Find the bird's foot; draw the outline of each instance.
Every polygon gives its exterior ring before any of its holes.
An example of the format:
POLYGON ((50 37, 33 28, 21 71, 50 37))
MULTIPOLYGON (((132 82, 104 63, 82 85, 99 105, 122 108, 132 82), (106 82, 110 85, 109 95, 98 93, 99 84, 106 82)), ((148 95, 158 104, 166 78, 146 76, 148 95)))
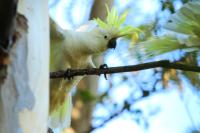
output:
POLYGON ((68 79, 69 80, 73 79, 73 76, 71 74, 71 69, 67 69, 64 74, 64 79, 68 79))
MULTIPOLYGON (((99 69, 107 69, 108 67, 108 65, 107 64, 103 64, 101 65, 100 65, 99 69)), ((105 72, 104 75, 104 76, 107 81, 107 76, 105 72)))

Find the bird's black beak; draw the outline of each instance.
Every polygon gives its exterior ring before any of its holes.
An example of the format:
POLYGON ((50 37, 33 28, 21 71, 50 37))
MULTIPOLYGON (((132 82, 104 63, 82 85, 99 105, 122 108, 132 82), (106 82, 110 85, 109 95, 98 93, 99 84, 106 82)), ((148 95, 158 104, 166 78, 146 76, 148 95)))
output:
POLYGON ((112 38, 114 39, 109 40, 107 47, 110 48, 111 48, 115 49, 116 47, 117 42, 116 44, 116 38, 112 38))

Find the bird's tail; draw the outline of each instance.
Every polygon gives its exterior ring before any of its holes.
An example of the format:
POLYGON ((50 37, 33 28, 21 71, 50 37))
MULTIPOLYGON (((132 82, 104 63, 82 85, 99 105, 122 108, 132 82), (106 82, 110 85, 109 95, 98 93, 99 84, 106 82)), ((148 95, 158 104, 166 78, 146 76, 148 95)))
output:
POLYGON ((49 120, 49 124, 51 128, 59 128, 63 129, 70 126, 71 120, 72 104, 72 97, 70 92, 68 92, 65 97, 64 102, 61 103, 61 105, 57 106, 57 108, 51 111, 50 114, 49 120))

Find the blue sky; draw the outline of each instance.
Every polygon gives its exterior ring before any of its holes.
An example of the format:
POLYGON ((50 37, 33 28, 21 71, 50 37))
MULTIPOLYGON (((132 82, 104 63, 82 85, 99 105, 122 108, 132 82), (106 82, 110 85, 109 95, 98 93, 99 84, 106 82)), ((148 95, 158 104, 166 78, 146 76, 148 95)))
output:
MULTIPOLYGON (((195 125, 197 127, 199 126, 200 110, 198 102, 197 104, 198 99, 191 90, 191 86, 188 86, 186 82, 185 84, 187 85, 183 88, 187 89, 184 93, 177 90, 175 85, 170 87, 171 89, 161 93, 155 94, 136 103, 134 106, 143 109, 144 113, 144 119, 148 117, 148 121, 150 124, 148 130, 145 130, 142 126, 138 125, 137 124, 129 114, 127 118, 126 113, 121 116, 118 117, 110 122, 104 127, 93 132, 94 133, 108 133, 112 132, 119 133, 133 133, 131 132, 141 133, 186 133, 186 129, 187 130, 195 125), (192 119, 188 116, 188 113, 186 109, 185 104, 188 106, 192 119), (148 115, 157 108, 158 112, 154 115, 148 115), (186 96, 187 94, 187 98, 185 98, 186 96)), ((113 90, 113 94, 111 96, 115 101, 120 103, 129 93, 129 89, 126 85, 122 85, 113 90)), ((100 116, 106 114, 106 111, 101 109, 101 106, 100 109, 96 111, 98 116, 100 116)))
MULTIPOLYGON (((156 106, 160 107, 160 112, 155 115, 151 117, 149 121, 150 123, 148 130, 143 129, 142 127, 137 125, 130 117, 127 117, 123 115, 115 119, 110 122, 104 127, 93 132, 94 133, 108 133, 112 132, 119 133, 166 133, 183 133, 186 131, 185 127, 192 126, 191 123, 190 119, 188 118, 187 113, 184 106, 182 100, 181 102, 179 94, 180 93, 175 90, 167 92, 166 91, 167 94, 163 93, 155 95, 136 104, 140 105, 138 106, 143 106, 143 108, 147 108, 151 106, 156 106)), ((148 117, 148 111, 146 111, 144 117, 148 117)))
MULTIPOLYGON (((130 114, 124 113, 120 116, 116 118, 108 123, 103 127, 94 131, 93 133, 111 133, 109 132, 118 133, 186 133, 187 129, 195 125, 196 127, 200 125, 200 120, 197 119, 200 118, 200 110, 199 103, 197 103, 197 98, 192 91, 192 86, 188 85, 188 83, 184 78, 183 80, 184 90, 181 92, 176 85, 172 83, 168 88, 171 88, 164 92, 153 95, 152 96, 134 104, 134 107, 138 107, 142 108, 144 112, 143 117, 148 119, 149 124, 148 130, 144 129, 143 126, 137 124, 134 119, 130 114), (156 107, 160 110, 154 115, 150 115, 151 111, 156 107), (188 115, 188 112, 187 108, 189 108, 189 114, 193 114, 190 118, 188 115)), ((71 0, 63 0, 55 7, 50 9, 51 16, 55 19, 60 26, 65 29, 72 29, 84 23, 88 20, 92 0, 84 1, 86 0, 77 0, 75 5, 71 9, 66 11, 71 0), (69 13, 73 14, 71 16, 65 15, 69 13)), ((132 5, 126 23, 129 24, 138 25, 153 22, 151 21, 155 20, 156 15, 161 8, 157 0, 116 0, 115 5, 120 12, 130 5, 132 5)), ((112 102, 122 103, 130 93, 132 89, 137 89, 137 82, 144 78, 148 81, 148 76, 144 77, 143 75, 150 75, 151 71, 143 71, 139 77, 131 79, 129 79, 132 84, 131 87, 125 83, 119 85, 112 90, 110 96, 112 102)), ((132 64, 137 64, 136 60, 130 58, 129 55, 124 54, 128 46, 129 45, 125 44, 118 47, 115 51, 111 51, 106 54, 105 61, 109 66, 114 66, 132 64), (122 59, 127 61, 126 64, 117 57, 120 55, 124 58, 122 59)), ((97 106, 94 115, 99 116, 111 113, 102 106, 97 106)), ((108 88, 109 84, 102 76, 100 79, 100 85, 104 85, 99 87, 99 93, 104 92, 108 88)), ((165 14, 159 14, 162 22, 166 21, 170 14, 166 12, 165 14)), ((114 80, 113 85, 121 80, 118 73, 111 78, 114 80)), ((176 0, 175 5, 176 9, 180 8, 182 4, 179 0, 176 0)))

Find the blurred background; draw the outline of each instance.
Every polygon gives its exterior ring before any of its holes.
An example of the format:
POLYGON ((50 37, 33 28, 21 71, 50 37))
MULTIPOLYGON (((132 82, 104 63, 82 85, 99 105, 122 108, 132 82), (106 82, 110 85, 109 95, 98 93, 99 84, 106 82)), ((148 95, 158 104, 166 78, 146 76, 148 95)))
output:
MULTIPOLYGON (((66 133, 148 133, 196 133, 200 132, 200 100, 199 86, 200 88, 199 74, 192 72, 185 72, 177 70, 156 68, 156 69, 145 70, 141 71, 109 75, 107 80, 102 76, 89 76, 84 78, 79 84, 77 88, 73 90, 73 104, 72 121, 71 128, 65 130, 66 133)), ((97 66, 105 62, 109 67, 131 65, 151 61, 155 61, 165 59, 172 61, 183 61, 195 65, 199 64, 199 52, 186 52, 183 50, 174 50, 167 53, 146 58, 144 54, 139 51, 134 51, 134 46, 139 43, 145 41, 154 36, 161 36, 172 32, 163 28, 163 26, 167 22, 172 14, 177 12, 184 4, 191 0, 49 0, 49 9, 51 18, 55 20, 58 25, 65 29, 71 30, 76 28, 85 23, 93 18, 98 17, 102 19, 106 18, 105 2, 110 8, 115 7, 120 14, 127 10, 129 12, 125 24, 132 25, 141 29, 142 33, 138 38, 135 34, 124 39, 118 39, 117 49, 106 52, 103 56, 98 56, 94 58, 97 66)))

